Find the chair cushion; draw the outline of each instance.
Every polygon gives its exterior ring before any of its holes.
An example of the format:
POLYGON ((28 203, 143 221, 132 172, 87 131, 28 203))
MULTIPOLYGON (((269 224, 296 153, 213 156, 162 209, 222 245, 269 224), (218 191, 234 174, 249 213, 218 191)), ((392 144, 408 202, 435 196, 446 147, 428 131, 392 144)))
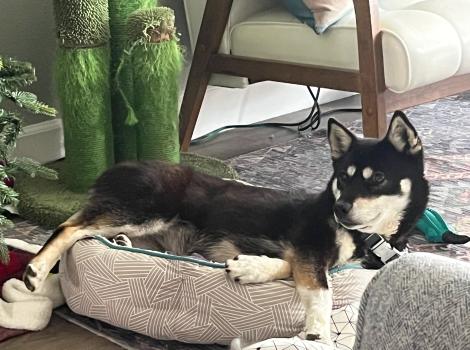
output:
POLYGON ((428 0, 416 3, 408 8, 410 9, 431 12, 436 14, 448 21, 454 28, 459 37, 462 51, 461 63, 457 74, 464 74, 470 72, 470 26, 468 21, 470 13, 470 1, 466 0, 448 0, 444 1, 438 0, 428 0))
MULTIPOLYGON (((444 3, 435 0, 404 1, 409 7, 387 10, 381 10, 380 19, 383 32, 383 43, 385 78, 386 85, 390 90, 400 93, 445 79, 457 74, 464 74, 470 72, 470 26, 466 25, 465 13, 470 13, 470 2, 465 0, 449 0, 444 3)), ((281 6, 272 8, 255 14, 231 28, 231 52, 236 55, 326 66, 331 67, 357 70, 359 68, 355 17, 353 12, 347 15, 321 35, 315 35, 311 28, 301 22, 281 6)))

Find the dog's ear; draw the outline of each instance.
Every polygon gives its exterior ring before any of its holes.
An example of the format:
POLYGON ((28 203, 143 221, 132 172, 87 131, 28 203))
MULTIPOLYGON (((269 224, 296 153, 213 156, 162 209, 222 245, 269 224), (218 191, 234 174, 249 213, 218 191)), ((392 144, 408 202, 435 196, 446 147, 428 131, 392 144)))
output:
POLYGON ((340 158, 351 149, 351 147, 357 138, 345 127, 333 118, 328 119, 328 136, 331 152, 331 156, 334 161, 340 158))
POLYGON ((399 152, 405 152, 413 155, 418 153, 422 151, 422 146, 421 141, 415 129, 406 116, 402 111, 396 111, 394 114, 390 123, 386 138, 399 152))

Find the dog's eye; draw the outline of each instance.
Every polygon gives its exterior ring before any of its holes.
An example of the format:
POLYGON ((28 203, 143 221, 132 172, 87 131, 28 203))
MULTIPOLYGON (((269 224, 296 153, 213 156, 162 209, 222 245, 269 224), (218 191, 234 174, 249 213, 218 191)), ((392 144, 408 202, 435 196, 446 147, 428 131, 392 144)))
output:
POLYGON ((349 178, 349 177, 346 172, 342 172, 340 173, 339 173, 338 177, 341 182, 344 182, 348 180, 349 178))
POLYGON ((374 173, 372 177, 372 181, 374 184, 378 184, 382 183, 385 179, 385 176, 383 172, 378 172, 374 172, 374 173))

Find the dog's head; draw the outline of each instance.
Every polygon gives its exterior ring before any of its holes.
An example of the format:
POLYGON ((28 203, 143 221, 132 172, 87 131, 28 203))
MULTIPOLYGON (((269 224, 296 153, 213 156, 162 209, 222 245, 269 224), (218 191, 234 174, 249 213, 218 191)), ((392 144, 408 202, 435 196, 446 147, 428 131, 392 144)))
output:
POLYGON ((345 127, 333 119, 329 119, 328 130, 328 135, 333 163, 334 173, 330 183, 331 190, 335 199, 334 210, 335 220, 346 229, 359 231, 365 233, 376 233, 387 239, 398 240, 400 235, 405 234, 413 227, 416 221, 422 214, 426 206, 428 194, 428 186, 424 176, 423 153, 421 141, 416 131, 403 112, 397 111, 393 116, 386 136, 380 140, 366 138, 362 139, 356 137, 345 127))

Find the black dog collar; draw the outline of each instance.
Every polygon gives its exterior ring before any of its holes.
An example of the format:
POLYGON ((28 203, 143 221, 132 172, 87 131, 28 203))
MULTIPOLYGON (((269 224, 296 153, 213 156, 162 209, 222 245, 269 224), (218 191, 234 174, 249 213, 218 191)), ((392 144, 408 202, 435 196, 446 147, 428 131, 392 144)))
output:
POLYGON ((387 241, 382 237, 375 233, 373 234, 369 234, 364 240, 367 247, 370 252, 380 259, 383 264, 387 264, 387 263, 396 259, 404 254, 396 249, 387 241))

